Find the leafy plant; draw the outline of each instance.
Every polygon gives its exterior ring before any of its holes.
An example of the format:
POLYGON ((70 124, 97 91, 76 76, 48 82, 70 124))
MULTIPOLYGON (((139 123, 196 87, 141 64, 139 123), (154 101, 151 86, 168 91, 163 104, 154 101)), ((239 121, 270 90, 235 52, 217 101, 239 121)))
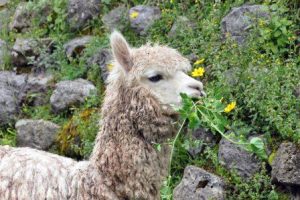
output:
POLYGON ((0 145, 3 145, 16 146, 16 130, 10 127, 4 129, 0 129, 0 145))
POLYGON ((288 52, 290 46, 296 38, 296 37, 291 30, 292 25, 293 27, 293 22, 283 15, 288 11, 286 7, 278 5, 279 4, 272 4, 270 7, 271 13, 271 17, 267 20, 260 19, 258 25, 259 23, 259 29, 258 29, 261 36, 257 38, 260 43, 263 45, 260 46, 266 50, 266 51, 270 51, 273 53, 284 53, 288 52))
POLYGON ((229 122, 226 119, 222 114, 226 111, 226 106, 222 102, 220 98, 219 100, 208 98, 201 98, 195 102, 185 94, 181 94, 183 105, 179 112, 184 121, 188 120, 190 129, 195 129, 199 127, 202 122, 207 126, 211 128, 213 132, 216 132, 226 139, 235 144, 240 146, 249 152, 257 154, 261 159, 267 159, 267 156, 265 150, 264 144, 261 138, 257 137, 253 137, 249 142, 241 135, 237 135, 234 133, 229 131, 229 134, 225 133, 227 129, 230 130, 229 122))

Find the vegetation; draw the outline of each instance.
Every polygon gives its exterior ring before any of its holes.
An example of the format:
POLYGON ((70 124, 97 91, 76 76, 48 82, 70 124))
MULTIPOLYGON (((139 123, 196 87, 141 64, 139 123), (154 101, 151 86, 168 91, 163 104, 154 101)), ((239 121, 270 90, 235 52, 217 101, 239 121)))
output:
MULTIPOLYGON (((241 145, 246 149, 257 154, 265 161, 261 171, 248 181, 244 181, 233 172, 229 172, 220 165, 218 158, 218 146, 208 147, 197 157, 191 157, 186 149, 194 143, 188 139, 183 132, 179 132, 175 140, 170 142, 173 146, 172 162, 169 176, 165 182, 161 192, 161 199, 172 199, 172 191, 181 179, 185 166, 192 164, 203 168, 224 178, 228 186, 228 199, 288 199, 287 195, 271 184, 265 147, 274 152, 282 141, 287 140, 300 144, 300 98, 295 96, 295 89, 300 86, 300 34, 300 6, 298 0, 250 0, 206 1, 202 0, 188 1, 173 0, 171 1, 156 1, 150 2, 160 7, 162 11, 162 18, 156 21, 146 36, 137 36, 128 25, 123 33, 132 45, 138 46, 150 41, 168 45, 175 48, 188 57, 195 54, 194 67, 191 75, 203 81, 208 97, 198 101, 194 101, 183 95, 184 107, 180 109, 182 120, 181 125, 188 122, 191 130, 200 126, 211 130, 213 134, 220 135, 241 145), (270 11, 270 18, 265 20, 259 20, 257 26, 253 27, 245 45, 240 46, 228 36, 226 41, 222 41, 220 27, 221 21, 231 8, 246 3, 265 4, 270 11), (178 16, 185 16, 195 23, 194 28, 183 28, 173 37, 167 36, 178 16), (249 141, 248 136, 263 135, 263 139, 256 138, 249 141)), ((87 66, 87 59, 100 48, 108 48, 108 31, 104 26, 100 17, 91 21, 85 29, 71 32, 66 21, 66 0, 32 0, 28 7, 35 15, 31 18, 33 26, 23 34, 2 29, 0 33, 0 37, 8 42, 11 47, 17 37, 50 38, 55 42, 55 47, 52 52, 41 49, 41 63, 33 59, 33 64, 43 67, 54 75, 56 81, 63 80, 69 80, 81 77, 92 81, 99 89, 99 93, 78 108, 74 108, 59 115, 51 113, 50 105, 35 107, 23 104, 21 117, 50 120, 62 126, 56 146, 53 151, 80 159, 89 157, 97 131, 100 117, 97 113, 100 107, 104 86, 100 78, 100 69, 96 66, 87 66), (84 35, 94 35, 95 37, 89 46, 77 57, 69 61, 64 54, 63 44, 74 37, 84 35), (51 8, 47 17, 42 17, 45 5, 51 8)), ((137 0, 129 1, 105 0, 101 6, 102 11, 106 13, 122 2, 129 8, 135 5, 147 3, 148 1, 137 0)), ((15 145, 15 127, 9 126, 0 130, 0 145, 15 145)), ((13 11, 21 0, 10 0, 9 9, 13 11)), ((1 71, 12 69, 9 59, 5 59, 5 67, 0 67, 1 71)))

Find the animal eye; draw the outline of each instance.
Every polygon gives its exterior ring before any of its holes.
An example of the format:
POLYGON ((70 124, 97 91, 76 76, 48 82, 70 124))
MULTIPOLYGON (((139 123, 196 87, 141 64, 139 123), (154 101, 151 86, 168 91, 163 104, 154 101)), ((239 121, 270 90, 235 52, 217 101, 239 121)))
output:
POLYGON ((153 76, 148 78, 148 80, 150 80, 152 82, 157 82, 163 79, 162 75, 158 75, 160 74, 153 76))

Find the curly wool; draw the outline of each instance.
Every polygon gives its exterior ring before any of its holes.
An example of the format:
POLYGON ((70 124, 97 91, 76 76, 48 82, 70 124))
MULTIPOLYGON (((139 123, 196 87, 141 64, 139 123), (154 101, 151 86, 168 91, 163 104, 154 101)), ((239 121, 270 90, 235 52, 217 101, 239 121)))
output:
POLYGON ((118 83, 113 90, 108 89, 104 102, 102 111, 103 121, 101 129, 97 137, 94 150, 89 161, 85 161, 77 162, 71 159, 41 151, 28 148, 22 148, 0 147, 0 199, 24 200, 33 199, 103 199, 107 200, 126 199, 159 199, 159 189, 162 178, 165 174, 167 163, 165 156, 167 149, 162 152, 158 152, 152 145, 153 142, 164 142, 174 135, 174 129, 172 125, 173 118, 176 114, 170 109, 163 109, 158 101, 144 88, 137 85, 131 85, 129 88, 120 78, 118 83))

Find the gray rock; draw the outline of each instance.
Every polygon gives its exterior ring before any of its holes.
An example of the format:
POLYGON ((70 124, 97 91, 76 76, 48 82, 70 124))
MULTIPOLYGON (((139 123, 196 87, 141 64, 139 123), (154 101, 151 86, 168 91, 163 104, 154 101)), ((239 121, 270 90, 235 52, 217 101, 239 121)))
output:
POLYGON ((192 139, 194 140, 198 140, 201 142, 197 145, 189 148, 188 151, 192 157, 196 157, 198 155, 203 151, 205 146, 209 146, 211 147, 216 145, 217 141, 217 139, 215 135, 209 131, 204 129, 205 128, 199 128, 192 132, 192 139))
POLYGON ((47 38, 43 38, 38 40, 30 38, 17 38, 13 47, 11 54, 11 60, 14 66, 19 67, 27 67, 32 66, 33 63, 39 58, 40 54, 43 50, 49 50, 50 46, 49 44, 53 41, 52 40, 47 38))
POLYGON ((261 168, 261 160, 260 160, 254 155, 241 148, 234 144, 223 138, 222 138, 219 144, 219 148, 218 157, 221 165, 225 167, 230 170, 234 170, 240 176, 245 179, 249 178, 259 171, 261 168))
POLYGON ((108 76, 109 72, 108 66, 112 63, 113 57, 111 51, 107 49, 100 49, 90 58, 89 58, 87 62, 89 66, 94 65, 95 65, 99 66, 102 80, 103 80, 105 83, 108 76))
POLYGON ((112 31, 115 29, 120 30, 118 31, 123 31, 129 23, 128 16, 127 17, 128 9, 123 5, 120 6, 115 8, 108 13, 103 16, 102 19, 103 22, 106 28, 112 31))
POLYGON ((26 82, 26 76, 24 75, 16 75, 15 73, 6 71, 1 71, 0 74, 0 125, 4 125, 14 121, 17 117, 19 113, 19 101, 18 96, 22 88, 25 86, 26 82))
POLYGON ((296 186, 300 189, 300 148, 299 148, 294 144, 290 142, 286 142, 288 143, 282 143, 277 151, 277 152, 272 164, 272 180, 275 182, 285 185, 289 185, 296 186))
POLYGON ((62 111, 70 107, 71 106, 79 104, 84 102, 86 98, 91 96, 95 91, 96 93, 96 89, 94 85, 88 81, 83 79, 77 79, 73 81, 62 81, 56 84, 56 88, 51 96, 50 101, 53 112, 57 113, 62 111))
POLYGON ((15 13, 11 22, 10 27, 11 30, 15 30, 19 32, 20 32, 25 29, 30 27, 30 25, 32 14, 28 11, 27 6, 28 4, 25 2, 21 2, 17 7, 15 13))
POLYGON ((24 102, 28 105, 38 106, 47 104, 49 102, 49 98, 47 98, 48 92, 50 88, 50 84, 49 84, 53 79, 54 78, 50 75, 39 75, 37 76, 29 75, 27 79, 26 84, 22 89, 19 94, 18 98, 20 102, 24 102))
POLYGON ((244 5, 240 7, 233 8, 230 13, 223 18, 221 22, 221 30, 223 39, 225 39, 227 34, 229 34, 232 38, 232 39, 236 40, 238 44, 243 44, 245 41, 250 29, 253 27, 259 18, 264 19, 270 18, 269 17, 269 13, 264 5, 244 5))
POLYGON ((23 2, 19 3, 17 7, 14 15, 12 20, 10 24, 10 30, 14 30, 18 32, 24 32, 29 28, 30 28, 33 22, 33 19, 38 19, 36 20, 40 23, 37 24, 41 26, 47 22, 47 16, 50 15, 53 10, 49 3, 46 1, 44 1, 43 4, 39 4, 38 7, 34 4, 31 2, 23 2), (34 5, 35 5, 35 9, 29 9, 34 5))
POLYGON ((199 200, 197 199, 208 200, 215 199, 220 200, 225 199, 224 183, 221 178, 202 169, 194 166, 187 166, 184 171, 184 175, 182 180, 178 186, 174 189, 173 196, 173 200, 199 200))
POLYGON ((100 13, 100 0, 84 0, 86 1, 78 0, 69 0, 68 5, 68 7, 67 20, 72 30, 76 30, 81 29, 87 26, 89 21, 90 20, 98 17, 100 13))
POLYGON ((29 38, 30 39, 17 38, 13 47, 13 49, 11 53, 12 62, 14 66, 21 67, 29 66, 28 65, 28 63, 30 59, 33 59, 38 56, 39 52, 38 51, 39 44, 37 40, 29 38))
POLYGON ((6 4, 10 1, 8 0, 0 0, 0 7, 6 6, 6 4))
POLYGON ((47 95, 48 95, 48 91, 50 87, 49 83, 52 79, 52 76, 36 76, 24 74, 18 75, 13 72, 5 71, 0 71, 0 125, 4 125, 16 120, 20 112, 20 108, 21 104, 25 102, 35 106, 40 105, 46 104, 48 100, 47 95))
POLYGON ((42 120, 28 120, 24 119, 18 121, 15 126, 17 131, 17 135, 16 139, 17 143, 17 146, 22 147, 30 147, 42 150, 48 150, 50 147, 54 142, 59 129, 59 126, 51 122, 42 120))
POLYGON ((168 32, 168 36, 172 38, 172 37, 176 37, 178 35, 182 34, 186 34, 187 32, 191 32, 195 29, 196 25, 196 24, 190 21, 187 17, 183 16, 179 16, 176 20, 172 26, 172 27, 169 33, 168 32))
POLYGON ((17 99, 16 100, 15 94, 14 92, 6 88, 2 88, 0 85, 0 97, 1 95, 0 102, 0 125, 3 125, 8 124, 16 119, 19 111, 17 99))
POLYGON ((161 12, 159 8, 157 7, 153 7, 141 5, 137 5, 139 6, 132 7, 129 11, 129 15, 130 23, 131 28, 137 33, 141 35, 146 35, 148 30, 155 21, 156 20, 161 18, 161 12), (132 15, 132 13, 138 13, 138 14, 135 18, 131 17, 132 15))
POLYGON ((64 46, 65 51, 68 58, 73 58, 81 54, 82 52, 86 47, 92 39, 94 37, 90 36, 82 36, 84 37, 75 38, 66 43, 64 46))

